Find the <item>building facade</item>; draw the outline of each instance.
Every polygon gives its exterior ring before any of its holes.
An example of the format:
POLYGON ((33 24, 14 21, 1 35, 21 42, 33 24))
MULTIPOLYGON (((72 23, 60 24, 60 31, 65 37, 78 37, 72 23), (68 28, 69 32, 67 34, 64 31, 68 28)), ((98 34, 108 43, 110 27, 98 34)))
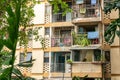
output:
MULTIPOLYGON (((62 16, 62 10, 60 4, 59 7, 60 11, 56 14, 53 13, 53 6, 55 5, 50 5, 48 1, 46 0, 41 0, 41 4, 37 4, 34 8, 34 10, 35 16, 33 20, 34 26, 33 28, 38 27, 40 27, 38 35, 45 39, 44 40, 45 49, 42 49, 42 46, 40 42, 34 40, 34 36, 31 36, 28 45, 26 59, 24 59, 23 54, 24 47, 18 45, 17 47, 16 54, 16 64, 21 62, 22 60, 26 60, 35 59, 34 63, 33 61, 33 66, 31 67, 26 68, 20 67, 20 70, 27 76, 35 77, 37 79, 45 79, 70 80, 73 76, 78 76, 82 78, 87 75, 87 80, 119 80, 120 70, 118 70, 119 63, 118 58, 116 58, 119 53, 119 48, 118 41, 114 43, 111 47, 104 41, 104 32, 106 28, 106 26, 110 23, 112 19, 114 19, 118 18, 118 12, 113 10, 110 14, 105 15, 103 11, 104 7, 106 3, 110 2, 110 0, 64 0, 69 6, 72 10, 73 11, 65 14, 67 15, 62 16), (117 55, 113 55, 115 51, 117 55), (68 60, 72 61, 70 62, 72 63, 68 63, 68 60)), ((115 39, 118 40, 118 38, 115 39)))

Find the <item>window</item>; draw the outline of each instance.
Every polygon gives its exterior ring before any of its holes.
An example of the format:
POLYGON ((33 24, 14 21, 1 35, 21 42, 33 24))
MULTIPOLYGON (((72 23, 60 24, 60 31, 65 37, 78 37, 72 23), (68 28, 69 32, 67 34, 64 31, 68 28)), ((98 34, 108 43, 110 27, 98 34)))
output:
POLYGON ((29 54, 28 52, 25 60, 28 61, 32 60, 32 53, 29 52, 29 54))
POLYGON ((50 28, 45 28, 45 35, 50 35, 50 28))
POLYGON ((75 50, 73 54, 73 59, 74 61, 87 62, 92 62, 92 52, 94 51, 90 50, 79 50, 81 51, 75 50))
POLYGON ((49 5, 44 6, 47 7, 45 9, 46 15, 50 15, 51 6, 49 5))
POLYGON ((49 63, 49 54, 50 53, 46 52, 44 54, 44 63, 49 63))
POLYGON ((94 50, 94 61, 101 61, 101 50, 94 50))
POLYGON ((23 62, 24 60, 24 53, 20 53, 20 61, 18 62, 23 62))
POLYGON ((76 61, 80 61, 80 51, 76 51, 78 50, 74 51, 73 52, 73 60, 76 61))
POLYGON ((32 53, 30 52, 29 51, 25 57, 25 54, 24 53, 20 53, 20 62, 28 61, 32 60, 32 53))
POLYGON ((105 61, 110 62, 110 51, 105 51, 105 61))

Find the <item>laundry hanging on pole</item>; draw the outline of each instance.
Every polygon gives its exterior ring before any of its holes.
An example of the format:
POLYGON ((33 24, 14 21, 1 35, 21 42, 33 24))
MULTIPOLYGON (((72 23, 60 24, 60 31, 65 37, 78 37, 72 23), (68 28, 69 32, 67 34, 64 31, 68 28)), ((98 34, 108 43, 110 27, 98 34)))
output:
POLYGON ((85 2, 82 0, 76 0, 76 4, 83 4, 85 2))
POLYGON ((80 8, 80 12, 81 14, 85 14, 86 12, 86 8, 80 8))
POLYGON ((96 5, 97 1, 98 0, 91 0, 91 5, 96 5))
POLYGON ((99 32, 97 31, 93 32, 88 32, 88 39, 94 39, 99 38, 99 32))

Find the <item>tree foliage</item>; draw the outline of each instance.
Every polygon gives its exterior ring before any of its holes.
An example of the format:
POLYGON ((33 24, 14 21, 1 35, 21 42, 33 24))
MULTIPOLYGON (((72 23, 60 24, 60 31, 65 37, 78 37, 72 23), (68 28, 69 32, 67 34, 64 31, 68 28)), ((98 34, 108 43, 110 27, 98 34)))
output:
POLYGON ((35 4, 35 0, 32 0, 32 4, 31 1, 27 0, 2 0, 0 3, 1 4, 0 9, 1 14, 0 15, 0 25, 1 23, 0 30, 0 51, 1 59, 0 74, 1 72, 0 76, 0 80, 10 80, 12 79, 12 75, 14 74, 17 80, 18 77, 18 80, 24 80, 28 79, 23 76, 23 75, 16 66, 15 64, 14 66, 15 58, 16 46, 18 41, 18 37, 21 37, 25 35, 26 33, 21 36, 19 36, 20 32, 19 30, 20 26, 22 26, 25 32, 27 26, 28 27, 32 25, 31 24, 30 22, 34 15, 33 13, 33 9, 32 9, 35 4), (4 47, 8 49, 9 50, 6 55, 5 52, 2 50, 4 47))
POLYGON ((69 6, 67 5, 69 4, 65 4, 67 3, 61 0, 52 0, 54 1, 50 1, 51 5, 54 5, 53 10, 54 13, 56 13, 60 11, 59 5, 61 6, 62 12, 63 17, 67 12, 71 12, 71 10, 69 6))
MULTIPOLYGON (((119 31, 120 27, 120 18, 113 20, 107 28, 105 32, 104 38, 105 36, 105 41, 111 44, 114 42, 114 39, 116 35, 119 37, 120 37, 120 29, 119 31)), ((111 12, 113 9, 116 10, 118 9, 119 11, 119 17, 120 15, 120 0, 115 0, 111 3, 109 3, 105 6, 104 10, 105 14, 111 13, 111 12)))

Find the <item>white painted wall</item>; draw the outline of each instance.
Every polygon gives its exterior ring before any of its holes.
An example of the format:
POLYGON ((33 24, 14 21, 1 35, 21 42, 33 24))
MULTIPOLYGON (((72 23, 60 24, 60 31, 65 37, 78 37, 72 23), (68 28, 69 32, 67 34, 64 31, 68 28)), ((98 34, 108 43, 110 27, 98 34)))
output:
POLYGON ((120 80, 120 77, 115 77, 117 76, 113 77, 112 76, 111 80, 120 80))
POLYGON ((33 62, 32 73, 43 73, 43 53, 45 53, 41 50, 33 50, 32 53, 32 58, 35 59, 37 59, 33 62))
POLYGON ((39 3, 41 4, 36 4, 34 8, 34 12, 35 16, 33 19, 33 23, 36 24, 44 24, 45 23, 44 18, 45 20, 45 3, 39 3))
POLYGON ((41 75, 37 76, 31 76, 31 77, 36 79, 34 80, 39 80, 43 79, 43 76, 39 76, 41 75))
MULTIPOLYGON (((117 48, 111 48, 111 56, 110 54, 111 58, 111 73, 114 74, 120 74, 120 61, 119 63, 120 59, 120 56, 119 47, 117 48)), ((120 76, 119 75, 119 77, 120 77, 120 76)))

